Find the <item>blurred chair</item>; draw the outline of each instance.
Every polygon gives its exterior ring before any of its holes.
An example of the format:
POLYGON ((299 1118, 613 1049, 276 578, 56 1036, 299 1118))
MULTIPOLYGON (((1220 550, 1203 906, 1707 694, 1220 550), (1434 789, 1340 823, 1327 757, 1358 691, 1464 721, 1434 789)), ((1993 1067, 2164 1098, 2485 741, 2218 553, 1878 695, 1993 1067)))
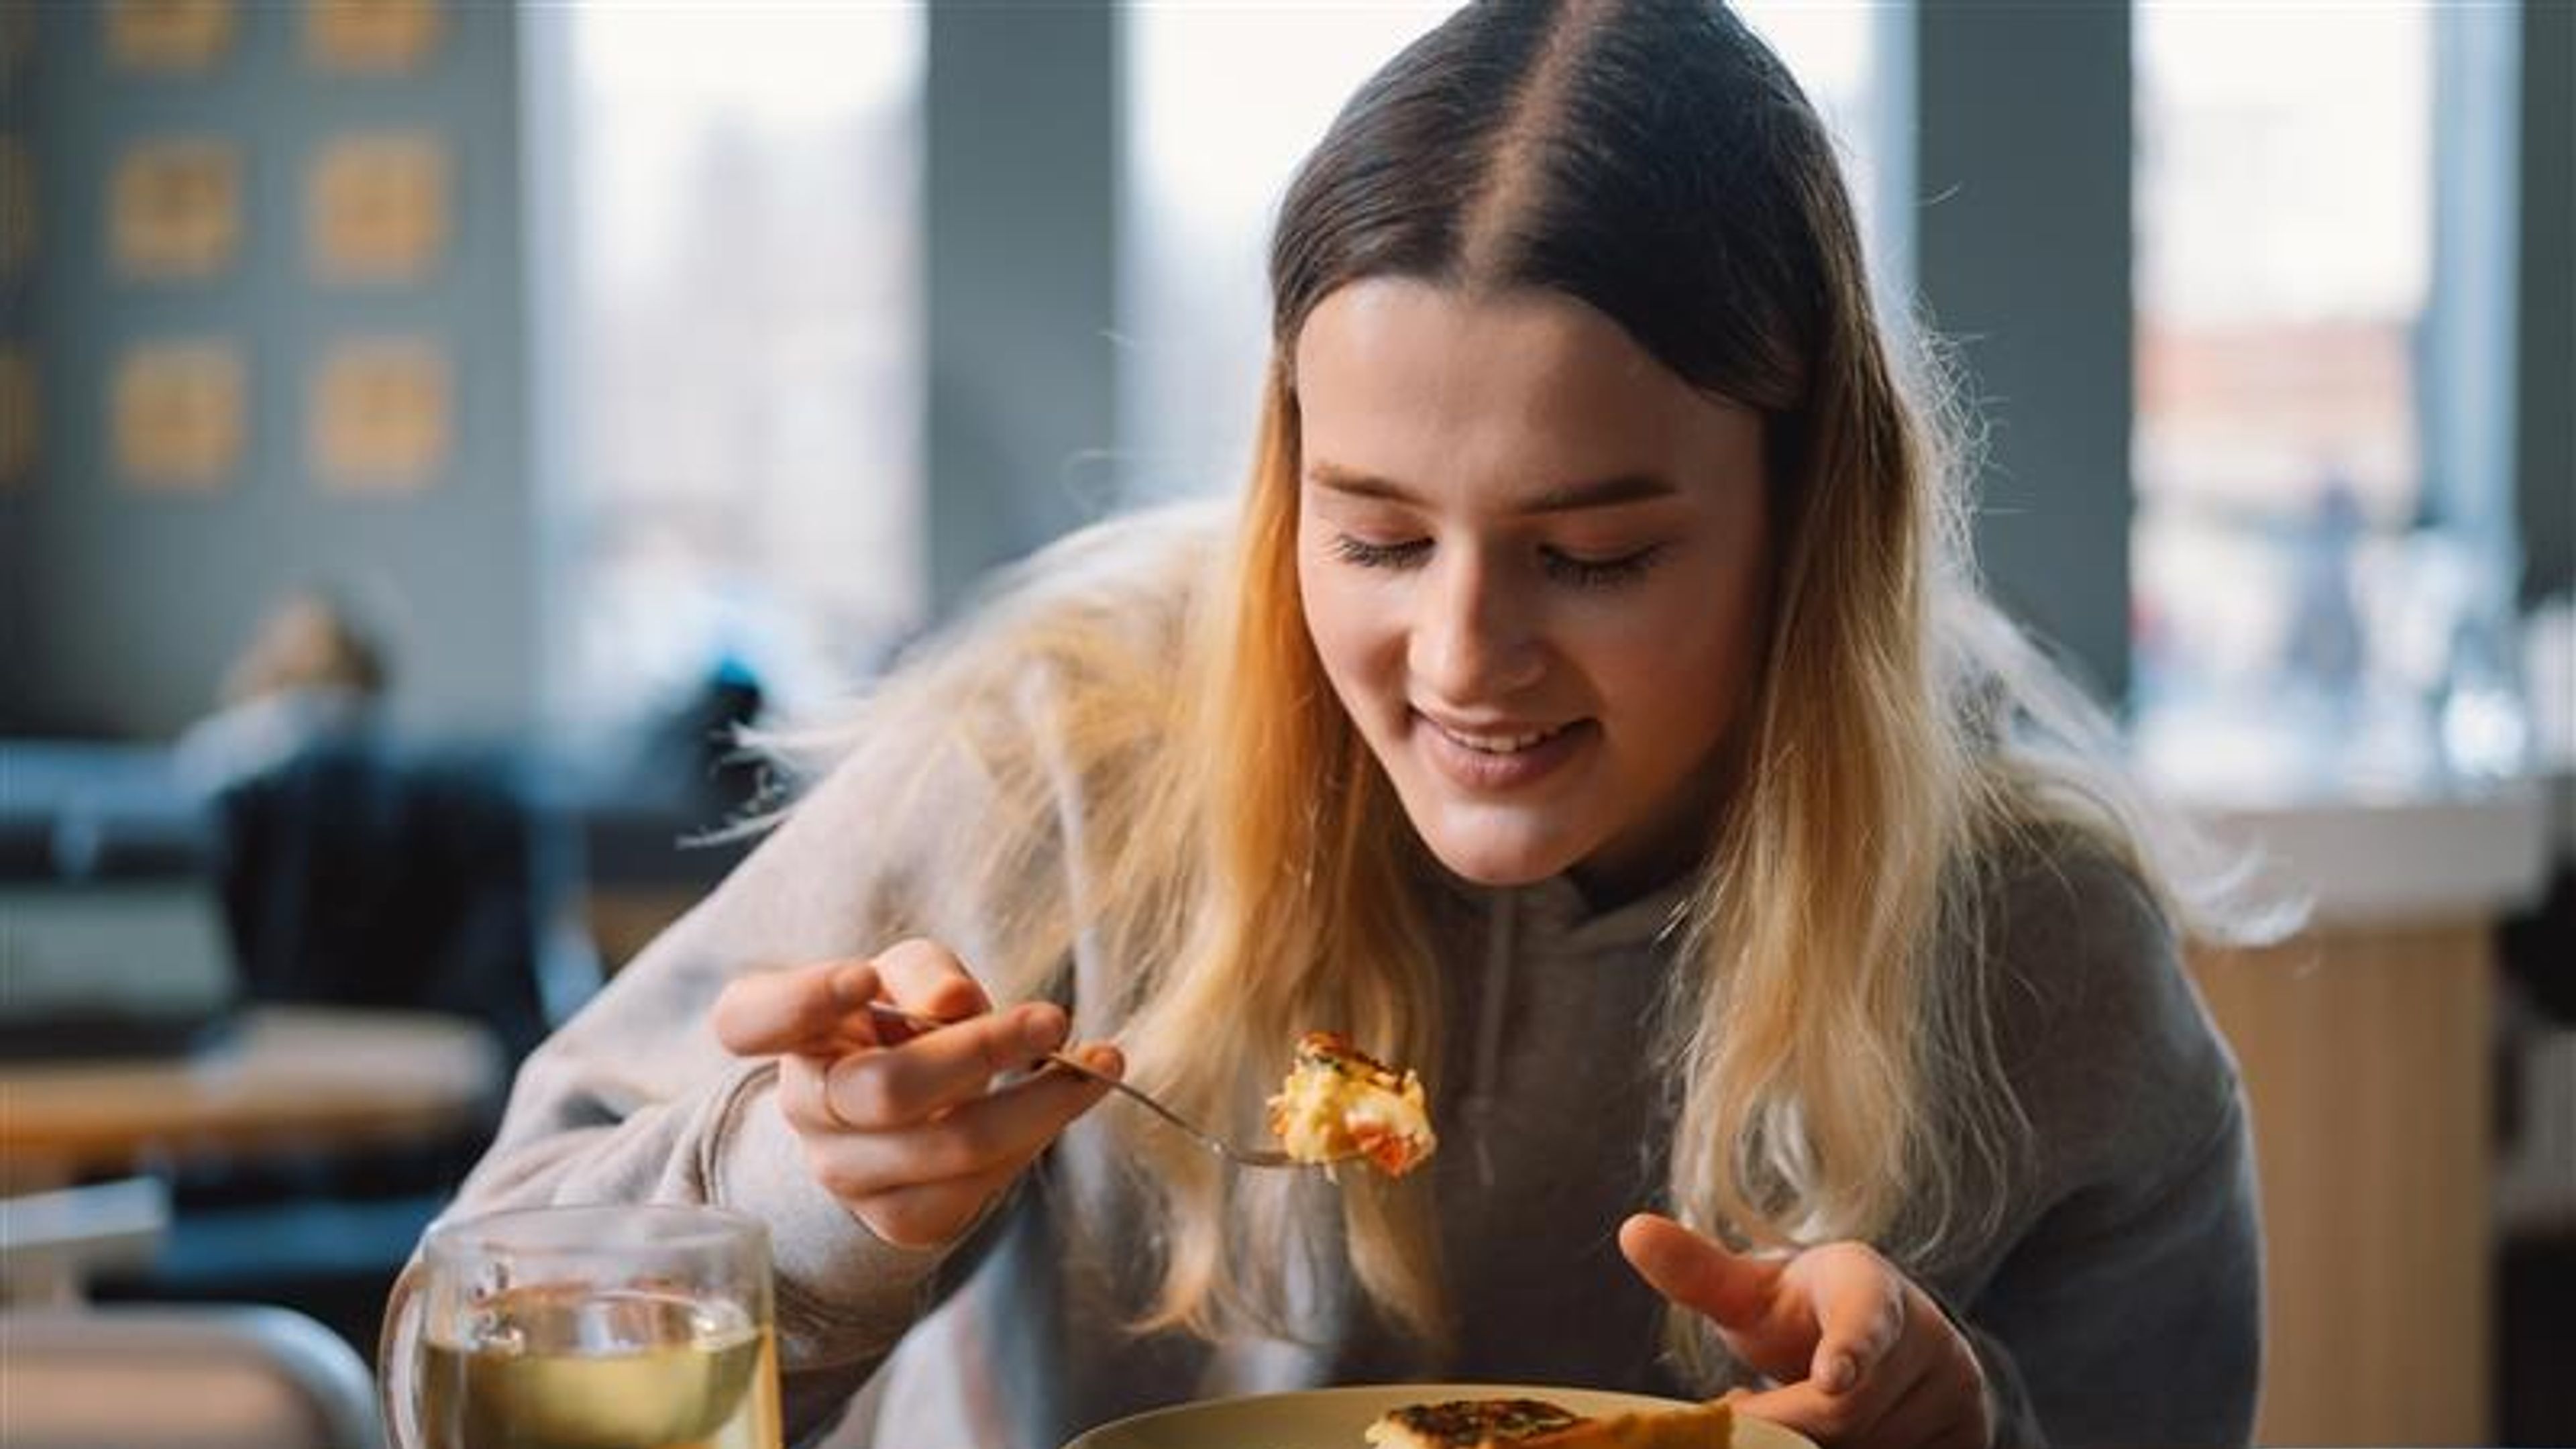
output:
POLYGON ((371 1449, 381 1441, 371 1377, 355 1351, 319 1323, 281 1307, 243 1305, 85 1305, 78 1301, 80 1282, 91 1271, 148 1256, 168 1222, 167 1195, 156 1181, 130 1180, 0 1201, 0 1441, 13 1449, 371 1449))
POLYGON ((372 1449, 381 1442, 370 1375, 355 1351, 313 1319, 276 1306, 121 1306, 90 1308, 0 1309, 0 1440, 14 1449, 372 1449))
POLYGON ((169 1227, 170 1207, 168 1189, 156 1179, 136 1178, 0 1199, 0 1307, 71 1305, 81 1301, 85 1280, 99 1269, 129 1267, 151 1261, 169 1227))

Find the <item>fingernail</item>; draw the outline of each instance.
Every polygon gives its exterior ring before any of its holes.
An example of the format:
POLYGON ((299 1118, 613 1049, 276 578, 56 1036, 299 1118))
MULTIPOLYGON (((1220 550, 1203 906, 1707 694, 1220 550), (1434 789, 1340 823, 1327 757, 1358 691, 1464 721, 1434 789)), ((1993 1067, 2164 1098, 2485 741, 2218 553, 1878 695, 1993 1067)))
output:
POLYGON ((1106 1043, 1095 1043, 1083 1049, 1078 1058, 1092 1070, 1107 1076, 1117 1077, 1123 1074, 1124 1062, 1122 1053, 1113 1045, 1106 1043))
POLYGON ((1020 1026, 1024 1043, 1032 1052, 1041 1054, 1055 1049, 1064 1040, 1067 1024, 1060 1012, 1048 1007, 1032 1007, 1024 1015, 1020 1026))
POLYGON ((1828 1362, 1825 1387, 1828 1391, 1838 1393, 1846 1391, 1856 1384, 1859 1374, 1858 1363, 1849 1354, 1837 1355, 1828 1362))

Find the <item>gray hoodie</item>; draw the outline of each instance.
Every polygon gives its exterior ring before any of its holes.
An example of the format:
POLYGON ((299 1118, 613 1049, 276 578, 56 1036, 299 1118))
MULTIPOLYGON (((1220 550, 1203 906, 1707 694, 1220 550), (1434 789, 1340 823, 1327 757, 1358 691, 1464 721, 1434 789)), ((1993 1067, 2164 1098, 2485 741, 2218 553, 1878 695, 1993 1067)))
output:
MULTIPOLYGON (((1442 1149, 1429 1166, 1455 1318, 1453 1351, 1439 1358, 1370 1317, 1329 1271, 1310 1275, 1301 1341, 1206 1342, 1122 1326, 1147 1296, 1146 1221, 1124 1201, 1099 1115, 1132 1109, 1114 1098, 1074 1125, 969 1239, 946 1252, 902 1251, 877 1240, 812 1181, 773 1097, 774 1067, 731 1059, 714 1042, 707 1011, 725 981, 749 969, 871 952, 902 933, 930 934, 975 963, 989 915, 940 860, 992 782, 962 770, 935 783, 944 808, 895 821, 871 806, 926 755, 916 741, 865 740, 707 900, 653 944, 524 1065, 500 1136, 450 1214, 553 1202, 676 1200, 731 1205, 772 1225, 789 1439, 920 1449, 1047 1449, 1104 1420, 1189 1398, 1347 1382, 1439 1378, 1684 1392, 1660 1350, 1659 1303, 1617 1253, 1617 1224, 1662 1196, 1661 1094, 1643 1047, 1673 955, 1677 887, 1596 914, 1568 880, 1494 891, 1442 877, 1422 883, 1446 982, 1451 1080, 1433 1084, 1442 1149)), ((1999 1049, 2035 1140, 1994 1230, 1963 1253, 1908 1268, 1972 1335, 2004 1416, 2003 1443, 2242 1444, 2250 1431, 2259 1356, 2259 1253, 2247 1128, 2233 1065, 2181 970, 2169 926, 2121 868, 2078 852, 2005 871, 1990 913, 1999 1049)), ((1083 1002, 1114 1000, 1114 965, 1077 948, 1068 978, 1080 1033, 1083 1002)), ((1076 831, 1083 805, 1056 780, 1055 819, 1076 831)), ((1062 853, 1038 852, 1039 869, 1061 873, 1062 853)))

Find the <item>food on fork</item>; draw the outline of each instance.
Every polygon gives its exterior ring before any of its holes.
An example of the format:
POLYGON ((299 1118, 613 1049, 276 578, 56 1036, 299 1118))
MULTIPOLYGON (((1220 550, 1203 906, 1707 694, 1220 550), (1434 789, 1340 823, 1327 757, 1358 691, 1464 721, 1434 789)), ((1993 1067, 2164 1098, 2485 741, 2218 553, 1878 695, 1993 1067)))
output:
POLYGON ((1287 1154, 1301 1162, 1324 1164, 1362 1156, 1391 1176, 1403 1175, 1429 1157, 1438 1144, 1429 1122, 1424 1088, 1411 1070, 1400 1071, 1361 1052, 1345 1035, 1314 1030, 1303 1035, 1296 1048, 1295 1062, 1279 1093, 1268 1100, 1269 1122, 1287 1154))
POLYGON ((1459 1400, 1401 1406, 1380 1417, 1364 1434, 1375 1449, 1726 1449, 1732 1442, 1732 1410, 1725 1402, 1714 1402, 1667 1411, 1615 1414, 1603 1417, 1579 1416, 1544 1400, 1512 1398, 1459 1400))

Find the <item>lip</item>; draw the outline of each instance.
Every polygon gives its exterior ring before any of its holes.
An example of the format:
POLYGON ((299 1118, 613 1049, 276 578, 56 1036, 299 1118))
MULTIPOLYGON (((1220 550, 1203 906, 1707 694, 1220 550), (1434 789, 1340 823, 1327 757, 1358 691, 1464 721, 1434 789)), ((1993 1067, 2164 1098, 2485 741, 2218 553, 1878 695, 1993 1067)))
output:
MULTIPOLYGON (((1540 743, 1506 753, 1480 750, 1460 742, 1443 723, 1416 710, 1412 715, 1416 743, 1426 759, 1443 776, 1463 788, 1483 792, 1499 792, 1529 787, 1564 768, 1598 729, 1588 718, 1554 727, 1555 732, 1540 743)), ((1480 736, 1501 737, 1539 733, 1543 727, 1517 725, 1507 728, 1479 728, 1472 732, 1480 736)))

